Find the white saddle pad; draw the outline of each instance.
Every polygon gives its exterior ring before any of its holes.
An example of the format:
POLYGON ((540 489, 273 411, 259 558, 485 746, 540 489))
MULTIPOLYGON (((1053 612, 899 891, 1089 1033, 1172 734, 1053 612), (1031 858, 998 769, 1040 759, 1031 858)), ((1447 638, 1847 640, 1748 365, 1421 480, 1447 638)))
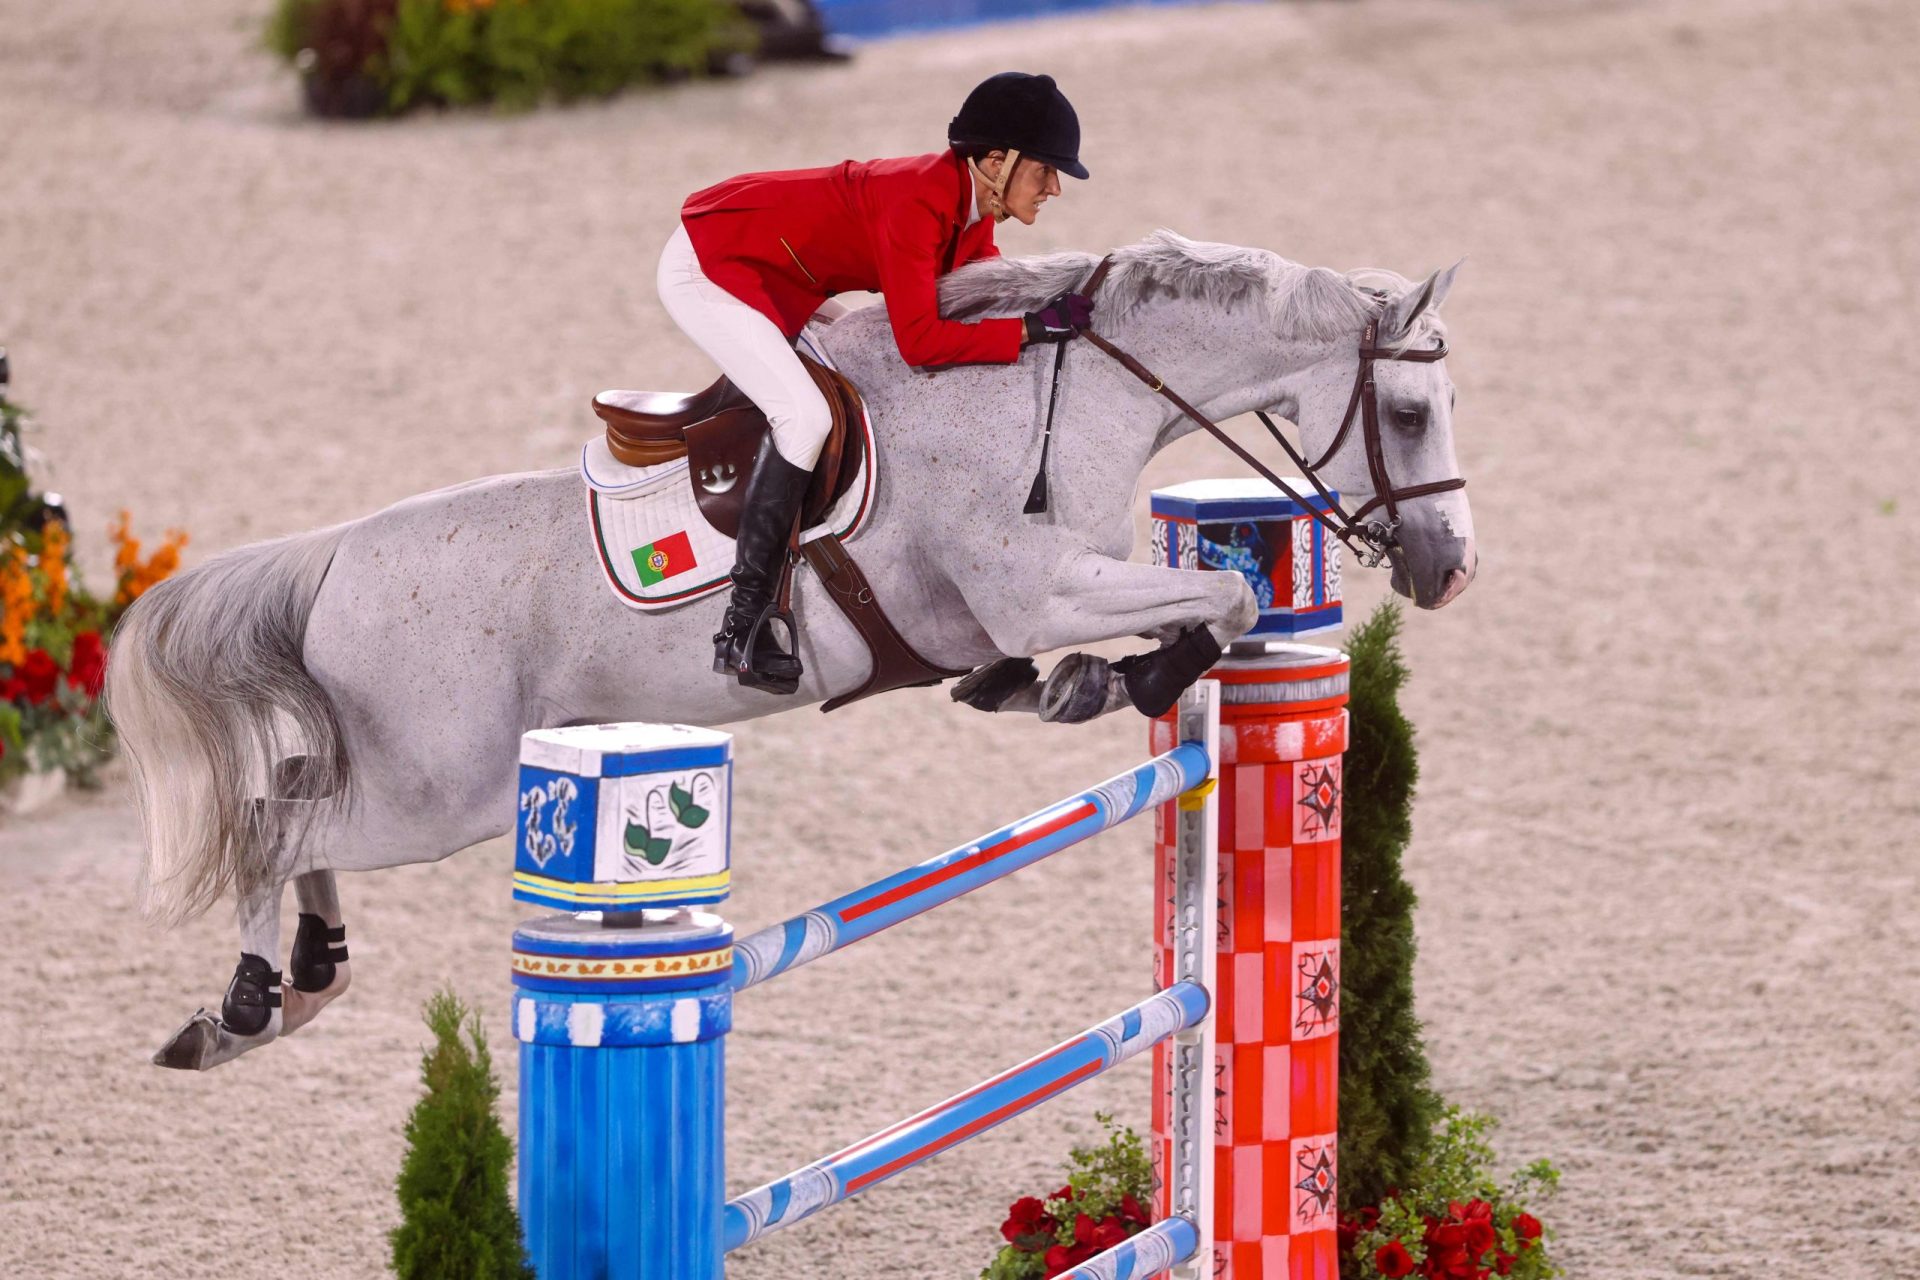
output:
MULTIPOLYGON (((581 458, 591 538, 610 589, 624 605, 646 612, 670 609, 727 588, 734 559, 734 540, 719 533, 702 517, 692 491, 686 458, 646 467, 627 465, 612 457, 601 431, 585 442, 581 458)), ((870 511, 876 479, 873 433, 863 407, 861 422, 853 426, 863 434, 862 462, 854 483, 819 524, 803 532, 803 542, 830 532, 845 540, 858 531, 870 511)), ((809 355, 832 367, 817 345, 804 335, 801 341, 809 355)))

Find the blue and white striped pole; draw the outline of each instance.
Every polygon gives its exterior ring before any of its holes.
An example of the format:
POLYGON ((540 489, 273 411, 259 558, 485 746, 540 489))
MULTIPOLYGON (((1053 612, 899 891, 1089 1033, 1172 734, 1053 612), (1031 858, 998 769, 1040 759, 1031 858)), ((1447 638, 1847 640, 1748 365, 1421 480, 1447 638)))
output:
POLYGON ((725 1248, 730 1251, 857 1194, 1054 1097, 1204 1020, 1210 1009, 1206 989, 1184 981, 1163 990, 1113 1018, 965 1092, 728 1203, 725 1212, 725 1248))
POLYGON ((1190 740, 1148 762, 968 843, 742 939, 735 952, 734 990, 743 990, 834 952, 1066 849, 1198 786, 1209 776, 1212 767, 1207 748, 1190 740))

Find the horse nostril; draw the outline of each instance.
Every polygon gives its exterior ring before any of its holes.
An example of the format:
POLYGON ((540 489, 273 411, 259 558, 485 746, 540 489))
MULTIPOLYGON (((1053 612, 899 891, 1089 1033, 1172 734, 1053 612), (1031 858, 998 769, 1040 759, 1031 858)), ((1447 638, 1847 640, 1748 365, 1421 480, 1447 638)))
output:
POLYGON ((1435 604, 1436 608, 1447 604, 1464 590, 1470 581, 1470 577, 1464 568, 1457 568, 1449 571, 1443 581, 1439 597, 1435 604))

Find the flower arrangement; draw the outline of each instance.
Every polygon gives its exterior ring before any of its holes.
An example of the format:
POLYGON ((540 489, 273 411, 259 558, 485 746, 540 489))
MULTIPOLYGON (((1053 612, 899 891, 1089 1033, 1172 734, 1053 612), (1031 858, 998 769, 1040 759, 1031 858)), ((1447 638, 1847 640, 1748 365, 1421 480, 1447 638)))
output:
POLYGON ((1531 1198, 1551 1194, 1558 1182, 1559 1172, 1545 1159, 1524 1167, 1502 1187, 1492 1177, 1493 1152, 1486 1139, 1495 1122, 1489 1117, 1450 1107, 1419 1161, 1412 1190, 1391 1190, 1381 1203, 1340 1214, 1338 1229, 1341 1252, 1349 1263, 1342 1271, 1366 1279, 1417 1276, 1427 1280, 1486 1280, 1491 1276, 1546 1280, 1564 1273, 1549 1257, 1543 1223, 1525 1208, 1531 1198))
POLYGON ((112 750, 112 736, 100 698, 106 671, 107 639, 121 614, 137 597, 176 570, 187 535, 177 530, 168 533, 159 547, 144 557, 125 511, 108 533, 116 545, 116 587, 104 601, 87 592, 70 563, 71 535, 66 513, 57 496, 33 494, 27 471, 29 456, 22 439, 29 420, 23 408, 7 399, 0 380, 0 786, 29 773, 63 773, 77 785, 88 786, 112 750))
POLYGON ((1096 1146, 1074 1147, 1069 1155, 1067 1183, 1047 1198, 1026 1196, 1012 1203, 1000 1231, 1006 1244, 981 1274, 982 1280, 1048 1280, 1087 1261, 1151 1225, 1147 1204, 1151 1200, 1153 1175, 1144 1141, 1129 1128, 1118 1128, 1108 1113, 1095 1116, 1106 1132, 1107 1141, 1096 1146))
POLYGON ((301 70, 309 108, 321 115, 361 116, 398 114, 415 106, 491 103, 510 109, 529 108, 544 100, 608 95, 626 86, 697 72, 751 46, 753 34, 735 7, 724 0, 278 0, 267 30, 268 47, 301 70))

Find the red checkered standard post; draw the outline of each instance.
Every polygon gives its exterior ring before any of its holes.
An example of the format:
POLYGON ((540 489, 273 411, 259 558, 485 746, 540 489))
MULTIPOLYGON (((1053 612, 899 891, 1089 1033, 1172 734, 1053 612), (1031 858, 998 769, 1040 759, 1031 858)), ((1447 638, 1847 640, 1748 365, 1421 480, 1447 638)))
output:
MULTIPOLYGON (((1340 858, 1342 759, 1347 743, 1348 658, 1338 650, 1295 644, 1269 644, 1264 653, 1228 656, 1210 675, 1222 682, 1219 825, 1220 883, 1216 1032, 1215 1213, 1211 1275, 1218 1280, 1337 1280, 1337 1072, 1340 974, 1340 858)), ((1169 964, 1174 825, 1163 816, 1156 827, 1156 963, 1164 975, 1169 964)), ((1154 1156, 1157 1170, 1168 1167, 1170 1065, 1164 1046, 1155 1051, 1154 1156)), ((1151 729, 1156 752, 1173 742, 1173 721, 1164 717, 1151 729)))

